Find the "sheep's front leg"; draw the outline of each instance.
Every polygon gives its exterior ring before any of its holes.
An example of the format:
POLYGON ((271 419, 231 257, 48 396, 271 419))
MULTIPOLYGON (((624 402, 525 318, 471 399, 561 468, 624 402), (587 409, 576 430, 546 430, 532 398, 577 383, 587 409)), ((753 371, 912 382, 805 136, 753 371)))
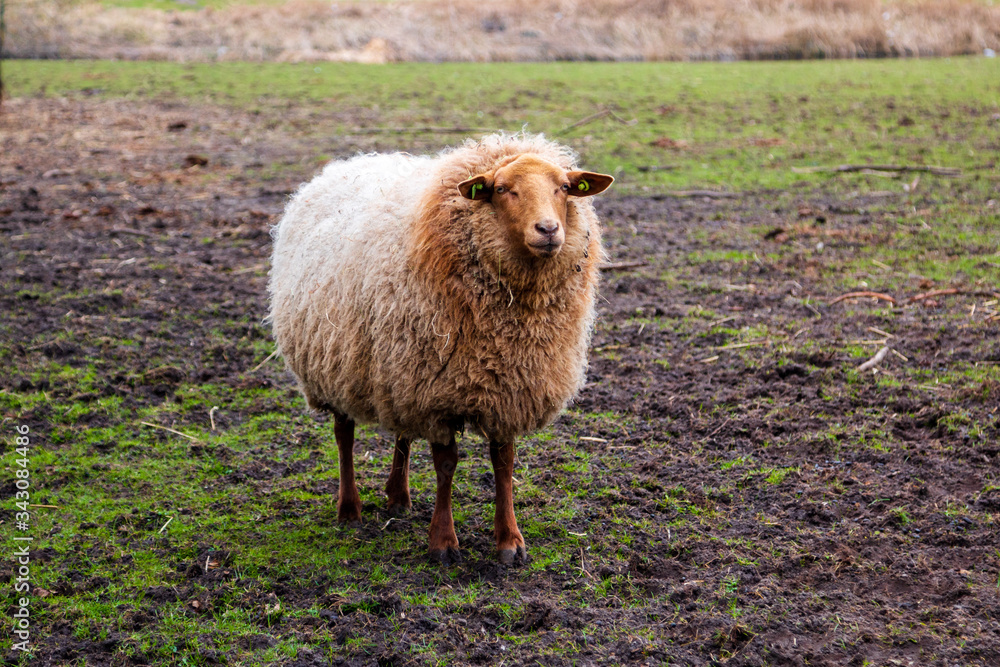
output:
POLYGON ((393 457, 391 471, 385 489, 388 500, 388 511, 391 516, 399 516, 411 507, 408 478, 410 446, 411 441, 402 437, 397 437, 393 457))
POLYGON ((490 442, 490 453, 494 471, 496 496, 495 503, 495 536, 500 562, 506 564, 523 564, 527 562, 527 550, 525 542, 516 522, 513 505, 512 482, 515 454, 514 442, 490 442))
POLYGON ((433 459, 437 478, 437 489, 435 507, 430 527, 429 551, 432 558, 448 564, 461 560, 456 533, 454 527, 451 504, 451 495, 452 483, 458 460, 458 449, 453 432, 448 445, 442 445, 431 443, 433 459))
POLYGON ((335 412, 335 437, 337 442, 339 454, 340 482, 337 507, 338 511, 338 521, 343 523, 361 521, 361 503, 355 480, 353 456, 355 422, 342 413, 335 412))

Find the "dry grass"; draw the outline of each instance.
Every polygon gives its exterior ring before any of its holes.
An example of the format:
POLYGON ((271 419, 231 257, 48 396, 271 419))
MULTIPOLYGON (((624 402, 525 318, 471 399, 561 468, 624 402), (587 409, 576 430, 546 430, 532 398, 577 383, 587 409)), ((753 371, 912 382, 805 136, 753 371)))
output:
POLYGON ((249 5, 191 11, 110 8, 85 0, 16 0, 8 5, 8 56, 25 57, 160 59, 183 61, 229 60, 440 61, 657 60, 745 59, 959 55, 1000 49, 1000 7, 983 0, 604 0, 592 3, 569 0, 498 0, 488 3, 465 0, 415 0, 343 3, 298 0, 276 5, 249 5))

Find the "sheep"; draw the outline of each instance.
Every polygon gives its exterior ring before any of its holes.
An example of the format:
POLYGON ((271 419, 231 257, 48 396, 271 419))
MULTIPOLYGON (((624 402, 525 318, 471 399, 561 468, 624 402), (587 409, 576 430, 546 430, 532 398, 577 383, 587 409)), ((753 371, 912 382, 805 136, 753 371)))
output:
POLYGON ((427 158, 401 153, 364 155, 328 164, 319 176, 296 191, 275 229, 270 283, 271 321, 277 345, 311 409, 333 413, 341 477, 337 505, 339 522, 360 522, 361 506, 352 463, 355 423, 377 423, 395 435, 393 460, 385 489, 390 516, 411 508, 408 478, 410 443, 423 437, 430 443, 437 480, 436 500, 429 531, 429 555, 446 564, 461 560, 451 509, 451 489, 458 458, 455 434, 468 426, 487 440, 495 476, 495 538, 500 562, 507 564, 527 563, 527 547, 515 519, 511 490, 516 438, 549 424, 583 385, 602 251, 600 223, 588 197, 606 190, 614 180, 611 176, 575 170, 573 152, 539 135, 492 135, 427 158))

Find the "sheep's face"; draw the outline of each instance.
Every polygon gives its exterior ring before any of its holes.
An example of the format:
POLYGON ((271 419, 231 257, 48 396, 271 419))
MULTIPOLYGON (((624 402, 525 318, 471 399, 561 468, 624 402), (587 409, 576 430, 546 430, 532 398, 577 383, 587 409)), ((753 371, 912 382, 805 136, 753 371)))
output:
POLYGON ((559 253, 565 243, 567 230, 567 204, 569 196, 589 196, 604 191, 614 180, 611 176, 581 171, 566 171, 554 164, 530 154, 523 154, 502 164, 491 173, 477 175, 459 184, 458 189, 464 197, 474 200, 489 201, 496 210, 498 221, 506 233, 513 247, 530 256, 550 259, 559 253))

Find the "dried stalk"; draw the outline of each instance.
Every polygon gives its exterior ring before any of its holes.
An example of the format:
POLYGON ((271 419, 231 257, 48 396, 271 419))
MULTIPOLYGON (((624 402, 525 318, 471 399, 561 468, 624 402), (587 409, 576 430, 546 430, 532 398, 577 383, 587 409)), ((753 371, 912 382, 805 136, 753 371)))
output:
POLYGON ((859 291, 845 294, 835 298, 828 303, 831 305, 847 299, 869 297, 886 301, 894 305, 897 303, 896 299, 886 294, 870 291, 859 291))
POLYGON ((857 172, 924 172, 944 176, 961 176, 961 170, 955 168, 921 165, 876 165, 844 164, 830 167, 821 166, 800 168, 793 166, 792 171, 796 173, 809 173, 832 172, 836 173, 857 172))
POLYGON ((879 364, 886 356, 889 352, 890 348, 886 346, 881 348, 872 358, 857 367, 857 372, 864 372, 873 368, 879 364))

